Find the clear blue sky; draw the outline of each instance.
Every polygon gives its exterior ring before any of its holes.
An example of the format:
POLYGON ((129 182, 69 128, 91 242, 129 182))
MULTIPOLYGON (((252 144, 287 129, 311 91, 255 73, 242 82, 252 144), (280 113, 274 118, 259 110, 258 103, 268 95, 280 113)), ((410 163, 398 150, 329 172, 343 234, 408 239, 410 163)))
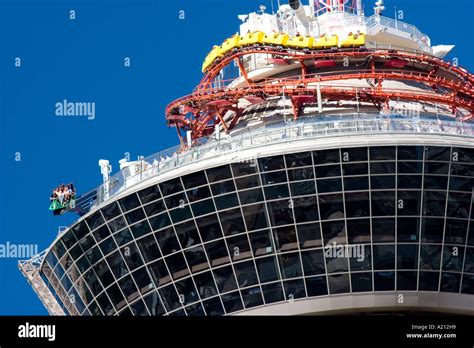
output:
MULTIPOLYGON (((0 0, 0 178, 0 243, 37 243, 40 250, 45 249, 55 237, 59 226, 69 224, 78 217, 72 215, 53 217, 48 210, 50 189, 63 182, 74 182, 80 194, 100 184, 101 177, 97 162, 99 158, 110 159, 115 173, 118 167, 117 162, 128 151, 134 158, 139 155, 149 155, 177 143, 176 131, 165 126, 164 108, 168 102, 190 92, 201 77, 202 60, 210 48, 238 30, 239 21, 237 15, 257 10, 260 3, 271 9, 271 0, 74 0, 0 0), (55 103, 64 99, 96 103, 96 118, 90 122, 84 117, 70 118, 55 116, 55 103), (124 57, 131 57, 131 68, 123 68, 124 57), (14 67, 15 57, 21 57, 21 68, 14 67), (73 22, 68 17, 71 8, 77 13, 73 22), (15 152, 21 152, 21 162, 15 162, 15 152), (185 20, 178 19, 180 9, 185 11, 185 20)), ((440 0, 387 0, 385 16, 393 17, 394 6, 404 11, 405 21, 415 25, 430 36, 434 44, 456 44, 453 56, 458 57, 460 64, 473 71, 474 65, 472 42, 473 35, 474 3, 469 0, 448 2, 440 0), (459 8, 451 7, 458 3, 459 8)), ((17 268, 17 259, 0 259, 0 315, 41 315, 48 314, 17 268)), ((364 0, 367 15, 371 13, 374 1, 364 0)))

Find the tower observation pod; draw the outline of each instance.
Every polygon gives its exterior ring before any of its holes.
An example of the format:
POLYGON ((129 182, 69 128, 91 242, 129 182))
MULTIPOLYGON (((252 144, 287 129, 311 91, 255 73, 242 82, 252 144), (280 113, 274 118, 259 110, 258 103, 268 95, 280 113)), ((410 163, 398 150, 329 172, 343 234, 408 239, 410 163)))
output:
POLYGON ((122 159, 119 172, 110 176, 109 162, 101 164, 104 183, 85 195, 90 203, 80 218, 56 238, 48 249, 33 259, 20 262, 20 268, 51 314, 80 315, 276 315, 390 312, 474 313, 474 76, 462 66, 445 58, 455 46, 444 43, 433 45, 429 37, 415 26, 386 16, 384 1, 339 0, 283 1, 270 14, 263 6, 255 12, 239 15, 240 29, 212 47, 202 63, 203 76, 192 91, 169 103, 164 111, 168 127, 175 127, 180 145, 130 163, 122 159), (128 247, 131 254, 124 256, 122 250, 128 247), (72 303, 67 294, 76 295, 72 303))

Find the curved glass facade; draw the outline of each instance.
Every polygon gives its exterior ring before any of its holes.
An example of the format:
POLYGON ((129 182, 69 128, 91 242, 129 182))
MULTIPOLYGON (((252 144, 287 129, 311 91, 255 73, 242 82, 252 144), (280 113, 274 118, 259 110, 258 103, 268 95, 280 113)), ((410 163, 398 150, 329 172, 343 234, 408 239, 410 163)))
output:
POLYGON ((279 302, 348 293, 396 291, 426 291, 474 294, 474 149, 430 146, 371 146, 285 154, 216 167, 153 185, 113 202, 72 226, 52 247, 46 256, 41 271, 43 278, 69 315, 222 315, 279 302), (360 248, 363 257, 330 254, 326 246, 347 245, 360 248))

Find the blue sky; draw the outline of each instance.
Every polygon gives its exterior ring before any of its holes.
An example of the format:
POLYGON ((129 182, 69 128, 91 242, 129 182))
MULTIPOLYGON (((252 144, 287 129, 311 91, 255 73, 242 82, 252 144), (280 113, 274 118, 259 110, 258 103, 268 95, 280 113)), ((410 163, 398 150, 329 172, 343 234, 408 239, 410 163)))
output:
MULTIPOLYGON (((74 182, 79 193, 88 191, 100 183, 101 177, 97 162, 101 158, 110 159, 114 173, 118 168, 118 160, 128 151, 134 159, 139 155, 148 155, 177 144, 176 130, 165 127, 164 108, 172 100, 190 92, 201 77, 202 60, 211 47, 238 30, 239 21, 237 15, 257 10, 260 3, 271 9, 271 0, 74 0, 0 0, 0 176, 3 182, 0 186, 0 243, 38 244, 39 250, 45 249, 55 237, 59 226, 71 224, 78 216, 70 215, 53 217, 48 210, 50 189, 63 182, 74 182), (93 121, 83 117, 71 118, 55 116, 55 103, 63 100, 96 102, 96 116, 93 121), (123 66, 125 56, 132 60, 129 69, 123 66), (69 10, 75 10, 76 20, 69 20, 69 10), (15 57, 21 58, 21 68, 15 67, 15 57), (185 11, 185 20, 178 19, 180 9, 185 11), (16 152, 21 153, 21 161, 15 161, 16 152)), ((472 48, 474 5, 470 0, 460 1, 457 9, 440 0, 387 0, 385 16, 393 17, 395 5, 404 12, 406 22, 416 25, 431 37, 433 44, 453 44, 457 45, 451 57, 458 57, 460 64, 473 72, 472 48)), ((45 315, 46 311, 17 268, 17 259, 0 257, 0 315, 45 315)), ((373 1, 364 0, 367 15, 372 12, 373 1)))

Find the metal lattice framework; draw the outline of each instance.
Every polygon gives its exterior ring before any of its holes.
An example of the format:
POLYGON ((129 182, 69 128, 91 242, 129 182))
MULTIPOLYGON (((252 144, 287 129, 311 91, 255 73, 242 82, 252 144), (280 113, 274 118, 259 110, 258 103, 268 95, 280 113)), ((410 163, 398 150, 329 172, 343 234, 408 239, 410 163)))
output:
POLYGON ((243 48, 230 52, 212 65, 192 94, 177 99, 166 107, 166 117, 169 125, 176 126, 181 140, 181 130, 191 130, 194 138, 207 136, 213 132, 215 125, 222 125, 226 131, 235 126, 243 111, 243 107, 239 106, 239 100, 245 100, 253 104, 263 103, 270 98, 285 96, 290 98, 295 119, 305 104, 316 103, 318 96, 331 101, 352 101, 372 103, 380 108, 391 100, 439 104, 449 107, 455 116, 458 110, 464 110, 458 117, 463 121, 474 119, 474 76, 466 70, 436 57, 420 53, 385 50, 356 49, 325 51, 302 51, 271 47, 259 46, 243 48), (296 69, 300 68, 298 75, 284 78, 250 79, 244 67, 243 57, 250 54, 268 54, 275 63, 283 65, 295 64, 296 69), (308 74, 309 66, 330 62, 335 65, 342 65, 342 61, 347 59, 365 61, 368 69, 352 70, 336 70, 318 74, 308 74), (415 82, 427 86, 430 90, 393 89, 385 88, 381 83, 386 80, 415 82), (233 80, 215 82, 222 70, 235 60, 240 71, 241 77, 240 82, 233 80), (351 85, 343 86, 326 85, 330 82, 362 79, 374 81, 371 86, 363 87, 351 85), (224 116, 229 111, 233 111, 234 115, 230 120, 224 121, 224 116), (383 69, 376 65, 385 64, 383 69), (387 67, 387 62, 395 64, 387 67))
POLYGON ((25 260, 19 261, 18 266, 20 270, 29 283, 37 294, 38 296, 50 315, 66 315, 58 303, 56 299, 44 282, 39 273, 42 262, 48 250, 45 250, 40 253, 29 260, 25 260))

